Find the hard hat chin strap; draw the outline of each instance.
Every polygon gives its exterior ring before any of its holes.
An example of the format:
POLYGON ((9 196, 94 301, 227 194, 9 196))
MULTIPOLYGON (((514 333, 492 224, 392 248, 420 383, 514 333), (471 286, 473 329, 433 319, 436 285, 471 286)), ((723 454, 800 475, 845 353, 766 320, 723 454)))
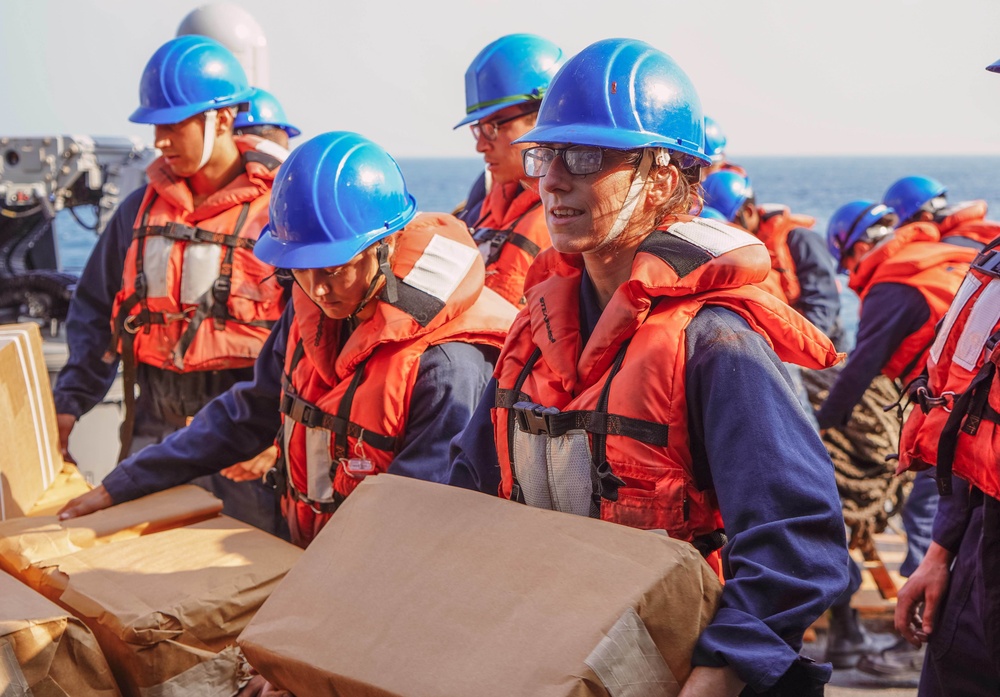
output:
POLYGON ((645 186, 654 158, 654 151, 650 148, 645 148, 633 175, 630 187, 615 221, 609 233, 594 251, 599 251, 605 248, 622 234, 631 219, 645 186))
POLYGON ((215 132, 216 130, 217 110, 212 110, 204 111, 205 121, 203 145, 203 150, 198 170, 202 168, 208 163, 213 151, 216 137, 215 132))
POLYGON ((384 291, 385 300, 391 304, 396 303, 398 299, 398 292, 397 279, 392 270, 389 259, 389 245, 384 239, 379 241, 376 250, 378 268, 371 282, 364 298, 352 314, 352 317, 356 317, 376 295, 377 284, 381 278, 385 278, 385 286, 384 291))

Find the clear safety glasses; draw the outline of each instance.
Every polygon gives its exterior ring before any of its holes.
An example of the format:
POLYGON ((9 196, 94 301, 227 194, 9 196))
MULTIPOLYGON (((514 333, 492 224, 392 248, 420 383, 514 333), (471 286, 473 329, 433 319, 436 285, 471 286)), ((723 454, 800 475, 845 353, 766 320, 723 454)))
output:
POLYGON ((514 121, 534 112, 526 112, 504 119, 494 121, 474 123, 470 125, 470 129, 477 142, 481 135, 488 141, 495 141, 498 137, 500 127, 507 123, 514 121))
POLYGON ((561 157, 568 172, 574 175, 585 175, 600 172, 604 165, 604 151, 602 147, 576 145, 563 148, 557 148, 546 146, 538 146, 525 149, 522 154, 523 168, 526 176, 530 178, 540 178, 546 175, 557 156, 561 157))

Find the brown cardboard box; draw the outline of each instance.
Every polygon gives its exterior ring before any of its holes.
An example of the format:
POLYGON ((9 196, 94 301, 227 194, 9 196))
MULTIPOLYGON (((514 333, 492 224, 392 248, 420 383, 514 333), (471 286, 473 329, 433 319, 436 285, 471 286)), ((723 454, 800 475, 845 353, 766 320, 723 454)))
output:
POLYGON ((0 573, 0 694, 13 696, 28 695, 51 697, 116 697, 120 696, 107 662, 90 630, 80 621, 37 593, 6 574, 0 573))
POLYGON ((0 521, 20 516, 27 513, 64 468, 58 445, 58 432, 50 384, 42 351, 40 331, 35 324, 0 325, 0 441, 5 451, 0 461, 0 521))
POLYGON ((0 523, 0 567, 35 588, 40 588, 40 577, 46 561, 52 558, 71 554, 85 548, 182 526, 217 516, 221 511, 223 503, 210 493, 194 485, 183 485, 84 516, 60 522, 54 515, 17 518, 0 523))
POLYGON ((301 697, 490 697, 494 696, 570 697, 645 694, 676 695, 689 672, 695 640, 714 614, 722 585, 694 548, 655 532, 642 531, 587 518, 536 509, 469 491, 387 475, 367 478, 337 512, 238 639, 250 663, 271 682, 301 697), (622 683, 643 691, 622 691, 622 683))
POLYGON ((45 516, 54 515, 69 501, 89 491, 93 488, 87 481, 76 466, 65 461, 62 470, 51 484, 28 512, 26 516, 45 516))
POLYGON ((41 591, 82 619, 96 636, 124 695, 132 697, 231 697, 236 691, 241 660, 234 640, 301 553, 300 549, 236 520, 221 516, 192 525, 97 546, 43 562, 41 591))

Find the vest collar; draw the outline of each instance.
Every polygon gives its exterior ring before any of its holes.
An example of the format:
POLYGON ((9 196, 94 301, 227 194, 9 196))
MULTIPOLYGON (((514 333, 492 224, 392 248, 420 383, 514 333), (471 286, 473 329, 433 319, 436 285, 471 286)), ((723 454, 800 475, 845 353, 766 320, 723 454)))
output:
POLYGON ((914 242, 940 242, 940 234, 936 226, 930 223, 918 222, 905 225, 897 229, 894 233, 878 243, 862 258, 854 271, 850 274, 849 287, 860 295, 867 289, 868 285, 872 283, 878 268, 882 263, 896 255, 905 247, 914 242))

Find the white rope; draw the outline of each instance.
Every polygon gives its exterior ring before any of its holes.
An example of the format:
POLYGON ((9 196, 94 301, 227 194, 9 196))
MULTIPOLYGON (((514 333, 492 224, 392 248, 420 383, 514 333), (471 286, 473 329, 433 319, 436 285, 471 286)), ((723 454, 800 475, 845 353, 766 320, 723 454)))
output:
POLYGON ((594 251, 601 251, 621 235, 631 218, 639 201, 640 196, 643 192, 647 177, 654 160, 654 151, 647 147, 643 152, 639 163, 634 173, 629 190, 616 219, 606 238, 600 243, 594 251))

